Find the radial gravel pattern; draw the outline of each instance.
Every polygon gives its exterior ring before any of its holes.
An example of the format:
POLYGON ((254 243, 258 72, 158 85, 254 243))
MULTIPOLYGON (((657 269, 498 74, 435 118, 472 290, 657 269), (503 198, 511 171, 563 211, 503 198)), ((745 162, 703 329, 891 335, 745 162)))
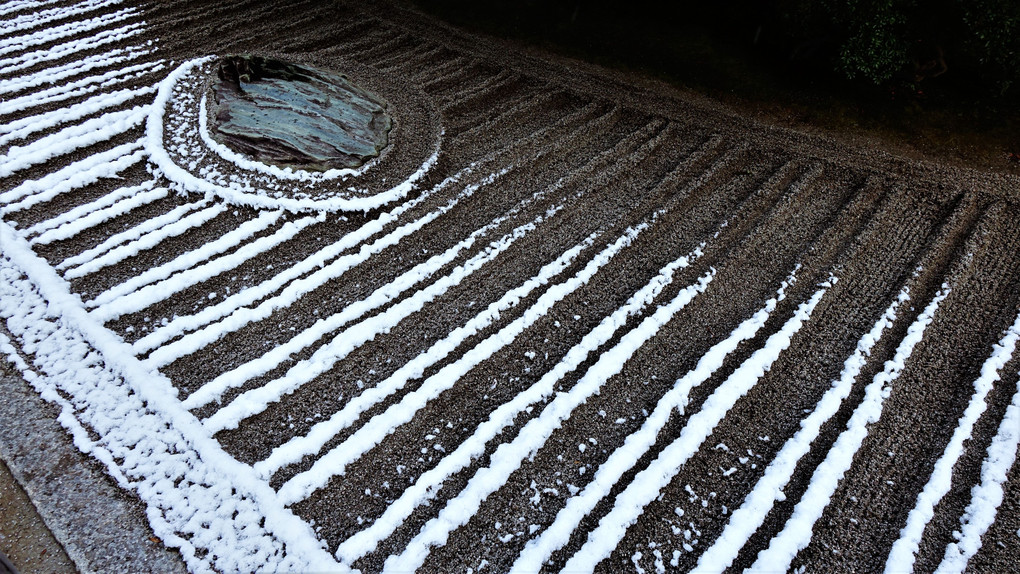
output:
POLYGON ((154 532, 195 571, 529 572, 582 571, 1008 572, 1020 565, 1020 355, 1020 180, 919 162, 745 119, 710 101, 667 86, 462 32, 397 2, 130 2, 122 0, 15 0, 0 4, 0 349, 33 387, 56 406, 74 441, 144 504, 154 532), (212 141, 206 119, 207 78, 217 56, 252 52, 338 71, 387 100, 394 125, 382 155, 358 168, 308 172, 261 164, 212 141))

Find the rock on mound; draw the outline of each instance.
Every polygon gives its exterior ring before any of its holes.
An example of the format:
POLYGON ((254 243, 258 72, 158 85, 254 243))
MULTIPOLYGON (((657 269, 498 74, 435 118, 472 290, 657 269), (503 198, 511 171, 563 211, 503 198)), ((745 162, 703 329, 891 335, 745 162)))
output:
POLYGON ((219 64, 218 79, 212 84, 213 99, 210 115, 213 138, 236 151, 263 162, 280 166, 320 171, 336 168, 354 168, 377 156, 386 145, 392 124, 385 100, 359 87, 342 74, 257 56, 233 55, 224 58, 219 64))

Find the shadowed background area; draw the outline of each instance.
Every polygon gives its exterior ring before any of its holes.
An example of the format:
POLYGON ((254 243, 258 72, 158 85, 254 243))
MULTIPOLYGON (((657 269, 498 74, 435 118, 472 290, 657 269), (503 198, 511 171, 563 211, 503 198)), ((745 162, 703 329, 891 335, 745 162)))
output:
POLYGON ((636 71, 709 94, 746 111, 765 112, 771 120, 858 133, 901 147, 904 153, 988 169, 1020 173, 1020 29, 1020 3, 1002 0, 879 1, 733 0, 673 3, 563 0, 517 2, 501 0, 479 4, 461 0, 413 0, 418 7, 457 25, 531 44, 610 67, 636 71))

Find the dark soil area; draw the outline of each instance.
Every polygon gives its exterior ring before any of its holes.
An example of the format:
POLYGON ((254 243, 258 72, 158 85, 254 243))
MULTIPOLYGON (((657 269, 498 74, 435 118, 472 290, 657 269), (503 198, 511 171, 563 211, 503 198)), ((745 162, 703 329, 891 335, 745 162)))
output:
POLYGON ((1020 95, 999 96, 975 79, 965 65, 949 59, 946 73, 919 81, 896 79, 882 86, 850 81, 834 70, 832 38, 791 39, 772 4, 680 2, 665 5, 649 2, 578 2, 571 0, 544 2, 488 2, 480 4, 458 0, 412 0, 422 10, 464 28, 539 49, 662 80, 674 86, 706 94, 745 115, 802 131, 834 133, 863 145, 877 145, 912 158, 1017 174, 1020 168, 1020 95))

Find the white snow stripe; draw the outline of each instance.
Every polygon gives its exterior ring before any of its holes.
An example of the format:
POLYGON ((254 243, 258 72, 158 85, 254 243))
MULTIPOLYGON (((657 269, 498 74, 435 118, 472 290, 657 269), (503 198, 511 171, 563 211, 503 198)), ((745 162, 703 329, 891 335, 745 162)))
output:
POLYGON ((1007 474, 1016 461, 1018 445, 1020 445, 1020 381, 1017 382, 1017 390, 1001 422, 998 430, 989 447, 981 468, 981 483, 971 488, 971 500, 960 519, 962 527, 960 532, 953 532, 958 542, 952 542, 947 546, 943 560, 936 570, 936 574, 963 573, 968 562, 981 548, 982 538, 994 522, 1000 505, 1004 498, 1003 484, 1007 481, 1007 474))
MULTIPOLYGON (((176 273, 152 284, 133 291, 126 292, 114 300, 104 304, 102 319, 108 321, 145 308, 187 288, 234 268, 262 253, 292 238, 305 228, 314 223, 323 221, 319 216, 309 216, 298 220, 285 222, 276 232, 247 243, 232 253, 218 257, 196 267, 188 269, 186 273, 176 273)), ((193 251, 180 257, 190 256, 197 252, 193 251)))
POLYGON ((200 247, 182 254, 163 264, 147 269, 142 273, 112 287, 85 303, 87 308, 96 307, 89 314, 98 321, 104 323, 116 318, 129 311, 119 308, 118 299, 150 284, 167 279, 175 273, 188 270, 197 265, 236 246, 256 234, 276 224, 283 215, 283 210, 262 212, 255 218, 245 222, 218 238, 205 243, 200 247))
POLYGON ((134 8, 128 8, 86 20, 72 22, 25 35, 0 39, 0 55, 4 55, 90 31, 98 28, 120 22, 129 18, 138 11, 134 8))
POLYGON ((201 226, 225 211, 227 207, 222 204, 216 204, 160 228, 152 231, 131 242, 111 250, 103 255, 74 268, 70 269, 64 273, 65 279, 79 278, 120 262, 145 250, 153 248, 168 238, 177 236, 201 226))
POLYGON ((904 288, 894 302, 888 307, 869 332, 862 336, 851 355, 847 358, 839 377, 823 395, 811 414, 800 423, 801 429, 786 442, 742 504, 731 516, 723 531, 712 545, 699 559, 696 569, 700 572, 721 572, 730 567, 740 551, 764 521, 776 501, 784 499, 783 489, 789 482, 800 460, 809 452, 811 444, 819 435, 821 427, 834 416, 852 389, 874 346, 892 325, 896 318, 896 311, 901 304, 909 299, 908 289, 904 288))
POLYGON ((566 281, 551 287, 521 316, 471 349, 460 358, 426 380, 416 392, 408 394, 398 403, 370 420, 350 437, 314 463, 310 469, 293 477, 279 489, 278 493, 284 504, 290 504, 303 499, 326 484, 331 477, 344 474, 346 466, 367 452, 389 434, 393 427, 408 421, 430 400, 454 384, 458 379, 512 341, 551 309, 553 305, 581 287, 618 253, 633 242, 634 238, 647 227, 646 223, 627 230, 622 236, 598 253, 582 270, 566 281))
POLYGON ((5 215, 19 211, 50 200, 64 193, 92 184, 100 179, 117 177, 119 173, 144 160, 147 156, 140 143, 136 141, 122 144, 103 152, 99 152, 59 170, 51 173, 38 180, 29 180, 10 191, 0 195, 0 202, 10 201, 8 198, 21 200, 15 203, 11 203, 0 209, 0 215, 5 215))
MULTIPOLYGON (((503 153, 497 151, 459 171, 411 200, 401 204, 388 213, 384 213, 377 218, 364 224, 360 228, 307 257, 302 261, 286 269, 274 277, 229 297, 217 304, 204 308, 195 314, 177 317, 164 327, 159 327, 134 343, 136 354, 148 352, 186 332, 196 330, 237 310, 272 294, 292 280, 323 266, 329 261, 349 249, 370 238, 381 231, 389 224, 397 221, 402 214, 440 191, 465 178, 477 170, 479 165, 487 165, 503 153)), ((387 236, 389 244, 393 244, 411 232, 412 228, 404 228, 387 236)), ((598 106, 592 104, 564 118, 565 121, 582 115, 598 106)), ((455 197, 456 201, 469 196, 475 189, 472 185, 455 197)), ((434 219, 438 214, 432 213, 413 225, 421 226, 434 219)), ((560 124, 559 122, 537 132, 542 133, 560 124)), ((381 248, 387 244, 376 242, 373 248, 381 248)), ((452 203, 440 210, 454 207, 452 203)))
POLYGON ((598 360, 569 391, 559 393, 553 401, 543 409, 540 416, 528 422, 511 443, 501 444, 492 455, 488 466, 477 471, 462 491, 447 503, 437 517, 427 522, 399 556, 389 556, 384 565, 384 571, 391 572, 415 571, 421 567, 433 547, 444 545, 452 531, 467 523, 487 497, 501 487, 512 473, 519 468, 523 460, 537 452, 577 407, 596 394, 609 379, 621 372, 625 363, 651 338, 697 295, 705 290, 714 277, 713 269, 700 278, 698 282, 683 289, 671 301, 658 307, 654 313, 646 317, 633 329, 625 334, 615 346, 601 355, 598 360))
POLYGON ((156 181, 150 180, 139 185, 120 188, 92 202, 77 207, 48 220, 39 223, 23 232, 22 236, 27 237, 39 235, 30 241, 30 245, 43 245, 70 238, 87 229, 139 207, 167 197, 169 191, 165 188, 153 188, 156 181))
POLYGON ((993 346, 993 353, 982 366, 979 377, 974 383, 975 391, 955 430, 953 435, 944 452, 935 465, 929 479, 908 516, 906 525, 901 529, 900 537, 893 545, 884 570, 888 574, 912 570, 924 530, 934 515, 934 508, 950 489, 954 467, 964 451, 964 442, 970 440, 974 426, 987 407, 985 399, 995 382, 1000 379, 1000 371, 1013 356, 1020 333, 1020 314, 1013 325, 1007 329, 998 344, 993 346))
MULTIPOLYGON (((135 458, 133 469, 143 473, 134 484, 151 508, 169 505, 186 513, 191 507, 214 520, 222 519, 235 540, 246 542, 247 549, 263 546, 274 538, 287 547, 287 570, 349 572, 324 551, 309 525, 280 504, 272 489, 249 468, 225 452, 216 440, 206 434, 198 420, 180 406, 171 380, 139 363, 119 336, 90 320, 78 297, 70 293, 68 284, 4 222, 0 220, 0 243, 3 247, 0 271, 8 279, 0 282, 5 294, 0 299, 0 310, 7 318, 11 312, 24 326, 26 314, 43 309, 54 321, 31 321, 31 325, 50 325, 75 337, 62 345, 60 338, 48 345, 45 357, 70 375, 63 378, 85 389, 76 397, 76 416, 95 416, 108 427, 103 445, 129 447, 119 451, 124 456, 135 458), (217 512, 215 508, 223 503, 248 499, 253 511, 265 518, 263 529, 256 519, 244 529, 229 512, 217 512), (124 427, 124 412, 120 410, 122 400, 129 401, 131 412, 156 423, 143 428, 124 427), (66 363, 64 357, 87 345, 98 353, 81 353, 91 358, 93 369, 66 363), (138 433, 150 433, 154 448, 133 449, 138 433), (178 462, 155 453, 188 453, 187 460, 178 462), (176 496, 189 502, 184 507, 167 502, 167 496, 176 496), (179 486, 165 476, 188 476, 179 486), (89 373, 88 380, 79 380, 79 373, 89 373), (97 376, 103 377, 108 384, 98 385, 97 376), (118 445, 118 439, 131 442, 118 445), (89 393, 89 388, 102 391, 89 393)), ((194 544, 216 544, 214 529, 185 524, 190 518, 156 512, 160 519, 153 522, 191 528, 190 532, 213 532, 213 537, 194 536, 194 544)), ((245 558, 231 555, 232 547, 205 547, 211 554, 226 553, 221 569, 239 568, 245 558)))
POLYGON ((84 147, 108 140, 142 124, 148 114, 149 106, 139 106, 133 108, 109 113, 63 129, 58 132, 42 138, 26 146, 11 146, 7 154, 0 157, 0 177, 7 177, 17 172, 84 147))
MULTIPOLYGON (((401 240, 452 209, 463 199, 470 196, 478 189, 490 183, 508 170, 487 176, 482 182, 468 186, 443 206, 414 221, 399 227, 368 245, 364 245, 356 252, 341 256, 307 276, 293 281, 277 295, 267 299, 255 307, 240 307, 233 309, 230 315, 217 322, 186 335, 178 340, 155 349, 148 357, 147 362, 154 367, 163 366, 179 358, 194 352, 227 334, 236 331, 253 322, 266 318, 278 309, 290 306, 303 295, 334 279, 388 247, 396 244, 401 240)), ((232 301, 247 299, 257 300, 265 290, 261 286, 253 292, 242 291, 232 301)))
POLYGON ((143 45, 117 49, 101 54, 90 56, 74 62, 33 73, 27 76, 15 78, 8 80, 0 80, 0 95, 15 92, 48 84, 55 84, 69 78, 83 74, 93 69, 113 66, 142 57, 149 54, 153 51, 150 46, 152 42, 150 41, 143 45))
POLYGON ((126 25, 115 29, 102 31, 90 37, 71 41, 52 47, 7 58, 0 58, 0 74, 6 75, 33 67, 43 62, 61 59, 77 53, 95 49, 112 43, 119 42, 143 33, 145 22, 140 22, 126 25))
MULTIPOLYGON (((822 285, 807 302, 801 303, 793 316, 757 350, 706 399, 700 410, 689 418, 679 437, 664 449, 648 467, 639 472, 623 492, 617 496, 612 510, 599 521, 599 526, 589 533, 585 544, 566 563, 564 570, 589 571, 613 552, 623 538, 629 526, 636 522, 645 507, 659 495, 660 490, 670 482, 684 464, 694 455, 727 413, 757 382, 769 369, 782 352, 788 348, 804 322, 808 321, 814 309, 836 279, 822 285)), ((606 493, 612 485, 590 486, 606 493)))
MULTIPOLYGON (((229 297, 217 304, 203 309, 196 314, 177 317, 165 326, 136 341, 133 346, 137 355, 147 352, 188 331, 195 330, 275 292, 291 281, 318 268, 325 267, 327 262, 370 238, 384 229, 389 224, 397 220, 405 212, 437 192, 451 185, 470 172, 472 168, 467 168, 448 178, 413 200, 400 205, 323 248, 313 253, 300 262, 282 271, 272 278, 229 297)), ((372 244, 377 248, 394 244, 409 233, 409 228, 386 235, 387 241, 372 244)), ((425 216, 430 221, 438 215, 433 212, 425 216)), ((417 220, 412 226, 419 222, 423 225, 428 221, 417 220)), ((459 201, 460 195, 454 198, 459 201)))
POLYGON ((1020 335, 1020 314, 1006 331, 998 345, 992 347, 992 353, 981 367, 981 373, 974 382, 974 392, 946 449, 938 459, 924 488, 917 496, 917 502, 907 518, 907 523, 900 532, 900 538, 894 543, 885 564, 885 574, 911 570, 924 533, 924 529, 935 513, 935 507, 949 491, 953 481, 953 470, 964 451, 964 442, 969 440, 975 424, 987 406, 984 400, 992 386, 1000 377, 1000 372, 1016 351, 1017 339, 1020 335))
POLYGON ((13 113, 35 107, 67 100, 94 92, 102 88, 127 82, 151 73, 162 70, 165 66, 163 59, 153 62, 134 65, 121 68, 96 76, 92 76, 31 93, 4 101, 0 101, 0 115, 13 113))
POLYGON ((506 293, 469 321, 456 329, 393 373, 384 381, 354 397, 328 419, 313 426, 307 435, 294 437, 285 444, 274 448, 269 457, 253 466, 257 474, 267 479, 282 467, 300 460, 304 455, 317 453, 332 437, 355 422, 365 411, 404 387, 409 380, 420 378, 426 369, 444 359, 468 338, 480 332, 495 322, 506 310, 516 306, 534 290, 546 284, 565 270, 583 250, 589 248, 598 234, 592 234, 583 242, 567 250, 556 259, 542 267, 538 274, 506 293))
POLYGON ((768 548, 760 552, 754 564, 748 570, 752 572, 772 572, 787 569, 797 553, 809 544, 815 522, 821 517, 839 483, 851 465, 854 457, 868 433, 868 426, 880 418, 885 398, 891 391, 891 386, 902 372, 916 345, 920 342, 927 327, 932 321, 939 305, 950 292, 949 284, 943 284, 941 289, 909 327, 905 337, 897 347, 894 357, 886 363, 882 372, 877 374, 865 390, 865 397, 855 410, 843 432, 813 474, 808 487, 781 531, 770 542, 768 548))
POLYGON ((139 97, 156 92, 154 86, 132 89, 124 89, 113 92, 96 95, 84 101, 65 108, 50 111, 43 114, 24 118, 0 126, 0 145, 19 139, 23 139, 32 134, 63 124, 78 120, 108 108, 114 107, 139 97))
MULTIPOLYGON (((313 354, 311 358, 294 365, 284 376, 256 389, 245 392, 203 422, 214 433, 227 428, 235 428, 241 420, 264 411, 270 403, 276 402, 330 368, 361 345, 388 331, 485 265, 496 259, 498 255, 556 213, 557 209, 546 213, 508 233, 444 276, 377 315, 350 326, 313 354)), ((277 347, 263 356, 217 378, 195 392, 202 395, 193 403, 191 395, 184 403, 187 408, 207 403, 218 398, 226 388, 235 387, 255 376, 273 368, 296 352, 314 343, 330 332, 397 298, 400 294, 432 276, 488 230, 484 227, 444 253, 416 266, 362 301, 349 305, 341 312, 317 323, 290 341, 277 347)), ((485 227, 493 229, 506 217, 501 217, 485 227)))
POLYGON ((111 236, 98 245, 83 252, 76 256, 72 256, 55 266, 55 270, 60 271, 78 266, 89 262, 119 245, 136 240, 153 231, 178 221, 189 212, 205 207, 210 203, 210 199, 203 199, 198 201, 179 206, 164 214, 144 221, 131 228, 111 236))
POLYGON ((15 32, 29 30, 54 21, 90 12, 113 5, 119 4, 124 0, 87 0, 71 6, 54 8, 31 14, 19 16, 5 21, 0 22, 0 35, 6 36, 15 32))
POLYGON ((26 181, 14 188, 0 194, 0 203, 8 204, 32 195, 49 190, 61 183, 74 179, 79 175, 97 167, 131 154, 141 148, 141 140, 120 145, 105 152, 99 153, 74 163, 62 169, 47 175, 40 179, 26 181))
POLYGON ((16 1, 5 3, 0 9, 0 16, 4 16, 11 13, 31 9, 35 9, 62 1, 63 0, 29 0, 27 1, 16 1))
POLYGON ((642 312, 672 280, 676 270, 687 267, 691 261, 701 255, 701 245, 689 254, 668 264, 644 286, 632 295, 624 304, 602 320, 549 371, 536 383, 496 409, 455 451, 446 456, 433 468, 422 475, 368 527, 341 543, 335 554, 344 563, 350 564, 371 552, 410 516, 413 511, 436 495, 448 477, 461 470, 484 453, 485 445, 514 421, 515 417, 530 406, 551 396, 557 383, 586 360, 590 354, 608 341, 625 325, 628 318, 642 312))
POLYGON ((713 375, 740 343, 754 337, 764 325, 779 302, 785 299, 787 287, 796 281, 799 264, 781 284, 774 297, 767 300, 760 310, 738 325, 726 338, 712 346, 699 360, 695 368, 676 381, 674 385, 659 401, 640 429, 626 438, 624 444, 611 454, 607 461, 599 467, 591 483, 579 494, 568 499, 567 503, 557 514, 554 520, 539 537, 529 541, 514 564, 512 571, 538 570, 553 552, 562 547, 580 522, 610 490, 631 467, 651 448, 675 408, 682 412, 691 391, 713 375))
POLYGON ((131 482, 118 470, 114 460, 105 449, 97 448, 97 444, 91 438, 89 433, 75 417, 76 407, 55 389, 44 382, 44 376, 40 376, 32 366, 25 362, 18 349, 5 333, 0 330, 0 351, 10 362, 43 399, 58 406, 61 412, 56 419, 72 436, 72 440, 75 446, 85 453, 95 457, 109 468, 114 479, 122 488, 131 489, 131 482))

